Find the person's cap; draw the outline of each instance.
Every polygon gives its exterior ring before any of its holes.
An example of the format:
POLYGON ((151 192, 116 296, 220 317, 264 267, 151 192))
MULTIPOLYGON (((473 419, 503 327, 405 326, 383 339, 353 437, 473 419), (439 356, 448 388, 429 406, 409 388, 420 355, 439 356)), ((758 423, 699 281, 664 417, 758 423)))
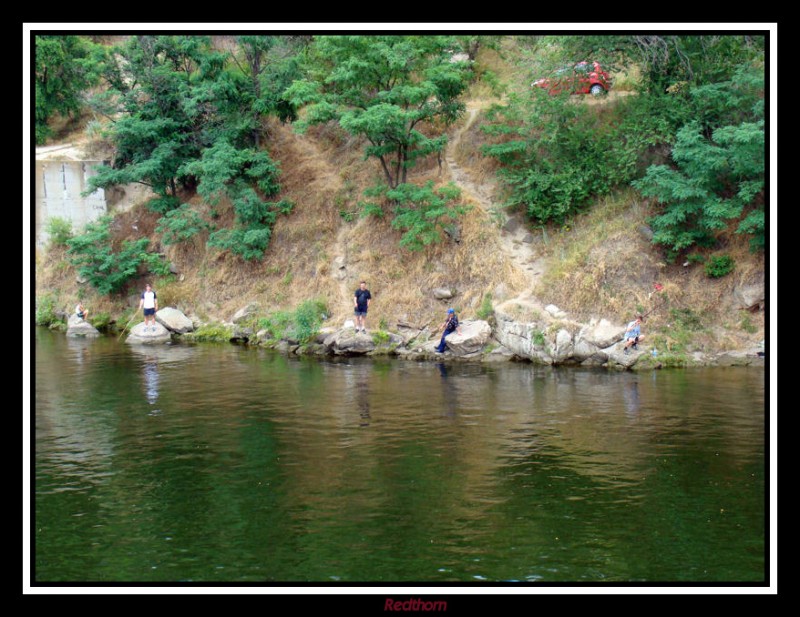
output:
POLYGON ((453 308, 449 308, 447 312, 450 313, 454 313, 454 309, 453 308))

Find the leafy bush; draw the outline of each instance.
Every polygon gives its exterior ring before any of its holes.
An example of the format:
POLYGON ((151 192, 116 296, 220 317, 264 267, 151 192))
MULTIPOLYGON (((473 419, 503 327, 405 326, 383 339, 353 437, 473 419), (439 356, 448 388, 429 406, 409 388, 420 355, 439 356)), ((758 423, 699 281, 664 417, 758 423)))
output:
POLYGON ((188 241, 195 237, 196 235, 209 228, 209 224, 194 210, 188 204, 184 204, 177 208, 167 213, 160 219, 155 231, 161 233, 163 243, 167 245, 175 244, 188 241))
POLYGON ((478 318, 482 320, 487 320, 494 312, 492 301, 492 296, 490 293, 486 293, 483 298, 480 306, 477 312, 478 318))
POLYGON ((317 333, 322 323, 327 317, 327 307, 324 301, 320 299, 305 300, 297 306, 294 311, 278 311, 258 320, 257 327, 268 331, 271 338, 297 341, 301 343, 308 343, 317 333))
POLYGON ((89 320, 90 324, 94 327, 99 330, 103 330, 109 327, 111 320, 111 315, 107 312, 101 312, 97 313, 90 314, 89 320))
POLYGON ((35 313, 35 321, 36 325, 50 327, 63 321, 56 314, 56 297, 51 294, 47 294, 37 299, 35 313))
POLYGON ((67 246, 67 241, 71 238, 73 234, 71 221, 58 217, 50 217, 47 222, 46 229, 49 238, 49 242, 53 245, 58 246, 67 246))
MULTIPOLYGON (((401 184, 396 188, 376 187, 367 194, 376 196, 380 195, 393 202, 394 217, 391 222, 392 227, 403 232, 399 245, 413 251, 419 251, 431 244, 441 242, 442 234, 450 223, 469 210, 465 205, 451 203, 460 199, 460 190, 453 184, 435 189, 431 180, 425 185, 401 184)), ((375 203, 363 204, 365 213, 383 215, 383 209, 375 203)))
POLYGON ((581 211, 593 198, 610 193, 614 188, 629 182, 635 178, 644 157, 652 146, 669 139, 674 130, 674 101, 664 98, 627 97, 608 107, 589 107, 574 103, 567 95, 552 96, 535 87, 527 97, 510 97, 507 105, 490 110, 489 123, 481 129, 499 138, 502 142, 482 147, 483 153, 498 160, 503 166, 498 173, 508 192, 507 206, 523 208, 530 218, 539 223, 553 222, 561 225, 571 216, 581 211))
POLYGON ((271 235, 271 228, 255 226, 247 229, 223 229, 212 233, 208 241, 208 245, 222 249, 228 250, 246 260, 252 260, 261 259, 268 246, 271 235))
POLYGON ((145 264, 156 274, 168 273, 168 267, 158 255, 146 251, 150 242, 148 238, 122 242, 121 250, 115 251, 112 245, 110 229, 111 217, 105 216, 86 225, 85 233, 66 241, 69 247, 67 252, 71 255, 71 263, 77 267, 80 274, 101 294, 110 294, 120 290, 128 280, 136 276, 140 265, 145 264))
POLYGON ((734 270, 735 266, 734 259, 728 255, 724 255, 720 256, 714 256, 709 259, 704 268, 705 274, 710 278, 720 278, 728 274, 734 270))
POLYGON ((655 165, 649 167, 644 177, 632 183, 645 196, 655 198, 663 209, 650 222, 654 232, 653 242, 665 246, 672 260, 682 251, 695 245, 710 246, 714 241, 716 233, 727 228, 731 221, 741 218, 736 232, 751 234, 751 249, 764 247, 765 217, 763 203, 765 176, 765 128, 763 94, 764 82, 763 67, 741 67, 731 81, 702 86, 690 92, 699 119, 688 122, 678 131, 672 153, 673 166, 655 165))
POLYGON ((183 336, 189 339, 200 342, 228 342, 234 334, 231 327, 218 323, 212 323, 202 325, 194 331, 186 334, 183 336))
POLYGON ((307 342, 317 333, 327 313, 327 308, 325 302, 319 299, 303 301, 294 311, 294 317, 295 333, 301 342, 307 342))
POLYGON ((390 334, 382 330, 372 332, 372 340, 375 345, 384 345, 388 343, 391 339, 390 334))
POLYGON ((180 200, 175 196, 164 194, 151 198, 147 203, 147 208, 154 212, 161 214, 166 214, 180 207, 180 200))

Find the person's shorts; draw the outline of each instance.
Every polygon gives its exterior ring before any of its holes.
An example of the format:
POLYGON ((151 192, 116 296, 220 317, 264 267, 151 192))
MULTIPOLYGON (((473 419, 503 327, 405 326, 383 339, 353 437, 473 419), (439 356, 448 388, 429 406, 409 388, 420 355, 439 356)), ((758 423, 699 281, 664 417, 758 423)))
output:
POLYGON ((144 315, 147 316, 151 316, 155 314, 155 308, 145 308, 143 312, 144 315))
POLYGON ((76 313, 77 317, 81 319, 85 319, 84 318, 86 314, 85 312, 78 312, 80 313, 76 313))
POLYGON ((356 308, 354 312, 355 316, 365 316, 367 315, 367 311, 366 309, 362 310, 358 308, 356 308))
POLYGON ((631 341, 633 341, 635 345, 636 343, 637 345, 639 338, 639 336, 635 336, 637 337, 630 337, 626 340, 631 341))

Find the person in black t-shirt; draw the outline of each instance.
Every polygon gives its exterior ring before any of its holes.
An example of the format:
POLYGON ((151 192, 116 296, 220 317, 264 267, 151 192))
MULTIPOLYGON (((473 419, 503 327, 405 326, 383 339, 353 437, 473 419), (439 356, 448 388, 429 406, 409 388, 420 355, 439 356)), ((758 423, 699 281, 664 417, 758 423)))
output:
POLYGON ((371 294, 366 285, 366 281, 361 281, 359 289, 356 290, 354 296, 355 329, 356 333, 360 330, 366 332, 365 326, 366 316, 371 300, 371 294))

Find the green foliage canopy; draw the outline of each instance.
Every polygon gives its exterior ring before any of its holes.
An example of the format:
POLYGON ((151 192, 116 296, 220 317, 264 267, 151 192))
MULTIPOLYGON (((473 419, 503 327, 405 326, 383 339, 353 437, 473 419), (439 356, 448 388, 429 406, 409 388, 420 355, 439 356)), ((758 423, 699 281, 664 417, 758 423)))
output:
POLYGON ((77 266, 80 274, 101 294, 110 294, 121 290, 127 281, 136 276, 140 265, 145 265, 156 274, 168 274, 168 267, 157 254, 146 252, 151 240, 144 238, 133 241, 126 241, 116 250, 113 245, 110 228, 112 218, 108 215, 86 225, 84 233, 67 240, 68 248, 67 252, 71 257, 72 264, 77 266))
POLYGON ((672 154, 674 166, 656 165, 649 167, 644 177, 632 183, 643 195, 655 198, 663 209, 651 222, 654 232, 653 242, 665 246, 672 257, 693 245, 710 246, 714 241, 716 232, 727 227, 730 221, 741 218, 737 231, 753 235, 751 246, 758 249, 764 246, 765 217, 762 200, 765 180, 765 127, 763 97, 763 70, 758 67, 745 66, 736 71, 733 80, 694 89, 692 94, 701 110, 711 110, 699 116, 707 123, 696 120, 689 122, 678 131, 672 154), (720 125, 732 121, 737 123, 720 125))
POLYGON ((452 50, 456 48, 456 41, 448 37, 434 36, 322 36, 316 38, 309 51, 307 67, 308 78, 296 81, 287 91, 287 98, 296 106, 306 106, 304 119, 297 124, 300 131, 312 124, 336 121, 348 133, 365 138, 368 143, 364 155, 379 159, 388 187, 394 188, 407 181, 407 172, 420 157, 443 151, 446 141, 443 132, 434 128, 439 123, 449 125, 462 114, 465 106, 457 99, 466 87, 469 73, 465 62, 451 62, 452 50))

